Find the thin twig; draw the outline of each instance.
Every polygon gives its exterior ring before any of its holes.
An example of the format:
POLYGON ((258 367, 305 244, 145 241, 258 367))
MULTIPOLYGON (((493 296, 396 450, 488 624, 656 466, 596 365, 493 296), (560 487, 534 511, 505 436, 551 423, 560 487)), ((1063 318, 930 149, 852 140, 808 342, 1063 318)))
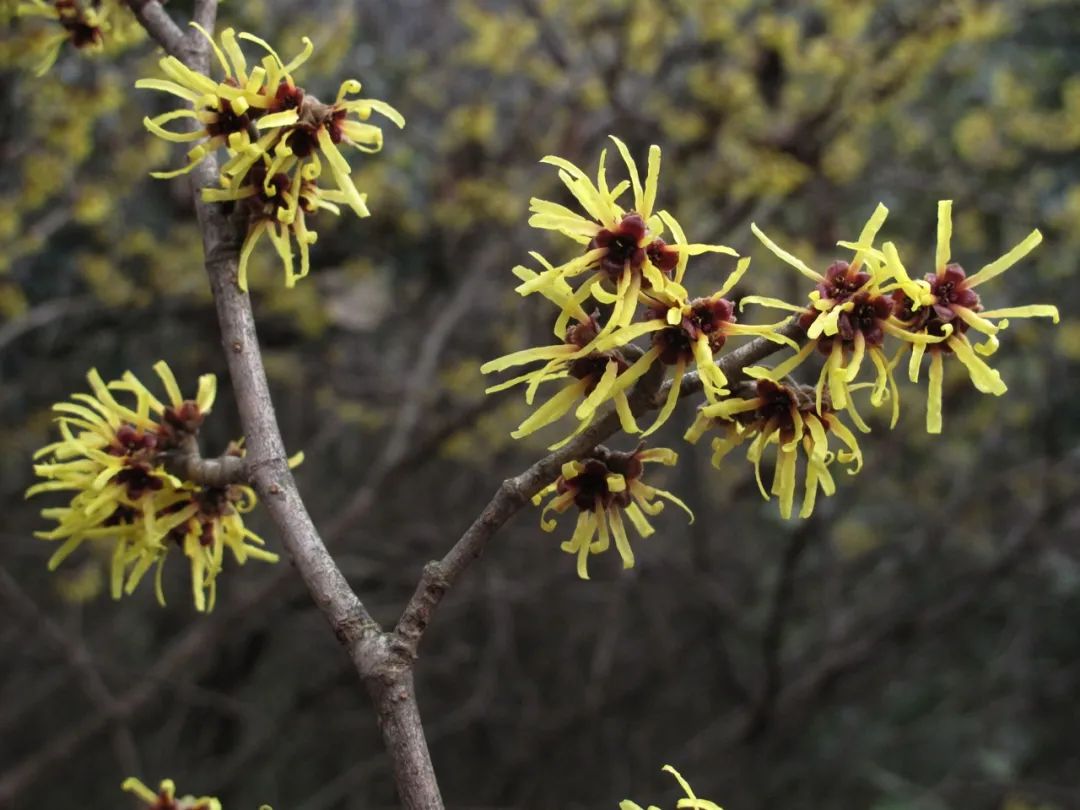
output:
MULTIPOLYGON (((403 650, 413 656, 436 608, 447 591, 470 564, 481 556, 491 537, 539 491, 556 479, 563 464, 583 456, 620 429, 620 422, 614 410, 609 410, 605 415, 563 447, 537 462, 517 476, 504 481, 479 516, 441 560, 426 564, 419 584, 395 629, 403 650)), ((729 380, 738 380, 744 369, 776 352, 782 345, 762 338, 758 338, 720 357, 717 364, 729 380)), ((657 407, 662 403, 672 382, 659 385, 656 376, 645 375, 630 400, 635 414, 657 407)), ((702 389, 698 373, 685 375, 680 390, 680 397, 685 397, 702 389)), ((778 331, 794 339, 803 333, 793 320, 778 331)))
POLYGON ((204 458, 201 454, 196 437, 190 434, 183 437, 178 449, 165 455, 165 465, 171 473, 183 479, 211 488, 223 488, 231 484, 247 482, 250 476, 250 471, 245 459, 240 456, 226 454, 216 458, 204 458))

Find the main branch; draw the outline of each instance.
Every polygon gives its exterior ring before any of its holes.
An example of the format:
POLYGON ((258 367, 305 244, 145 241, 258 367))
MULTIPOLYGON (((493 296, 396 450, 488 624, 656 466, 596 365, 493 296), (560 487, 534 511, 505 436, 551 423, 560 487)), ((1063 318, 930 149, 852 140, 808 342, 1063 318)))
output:
MULTIPOLYGON (((373 700, 403 806, 409 810, 437 810, 443 806, 423 730, 413 684, 413 667, 419 642, 445 592, 483 551, 494 534, 538 491, 555 479, 563 463, 583 456, 621 428, 617 415, 610 411, 566 445, 532 465, 520 475, 504 481, 486 507, 442 560, 429 564, 393 632, 384 632, 370 615, 333 560, 308 513, 291 472, 265 374, 250 299, 237 285, 239 254, 248 224, 221 205, 201 202, 200 188, 217 185, 219 166, 211 155, 192 172, 192 190, 223 344, 248 450, 243 460, 201 460, 195 446, 175 459, 198 478, 223 482, 244 479, 253 486, 274 520, 285 548, 312 597, 347 650, 373 700)), ((141 23, 164 49, 198 71, 208 75, 209 45, 200 37, 183 33, 156 0, 127 0, 141 23)), ((778 345, 759 339, 725 355, 718 363, 729 379, 738 378, 742 369, 776 351, 778 345)), ((659 406, 671 384, 661 385, 660 365, 640 381, 631 396, 631 407, 639 414, 659 406)), ((216 17, 217 0, 196 0, 195 20, 209 31, 216 17)), ((701 380, 692 373, 683 379, 681 397, 700 391, 701 380)), ((794 325, 786 330, 794 337, 794 325)))
MULTIPOLYGON (((402 805, 409 810, 442 808, 442 802, 425 742, 413 688, 411 667, 402 667, 386 637, 351 588, 328 551, 312 521, 290 470, 263 365, 250 298, 237 287, 238 260, 247 223, 230 215, 223 205, 203 203, 199 189, 217 184, 219 166, 211 155, 192 172, 192 190, 204 248, 205 264, 214 297, 222 339, 246 442, 245 474, 274 519, 285 548, 312 597, 347 650, 374 701, 386 745, 392 759, 402 805)), ((208 75, 209 45, 200 38, 185 36, 156 0, 128 0, 133 11, 159 45, 194 69, 208 75)), ((216 19, 216 1, 200 0, 195 7, 195 15, 204 26, 216 19)))

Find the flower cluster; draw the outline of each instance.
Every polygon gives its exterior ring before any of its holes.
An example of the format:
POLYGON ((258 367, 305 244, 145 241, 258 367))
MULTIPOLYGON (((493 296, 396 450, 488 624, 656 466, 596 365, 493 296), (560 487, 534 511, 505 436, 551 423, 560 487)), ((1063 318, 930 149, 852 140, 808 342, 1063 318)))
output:
POLYGON ((521 424, 513 436, 523 437, 558 420, 573 409, 579 432, 588 426, 602 404, 613 403, 625 432, 641 433, 627 398, 630 388, 656 364, 674 370, 670 393, 655 422, 643 435, 653 432, 669 418, 678 400, 682 378, 691 366, 696 366, 707 398, 714 402, 726 392, 726 379, 713 360, 729 336, 762 336, 780 343, 791 342, 775 332, 775 325, 748 326, 738 323, 732 302, 726 298, 748 268, 750 259, 740 259, 726 281, 709 296, 691 298, 684 284, 689 258, 708 252, 739 256, 730 246, 689 243, 681 226, 669 212, 656 209, 661 153, 657 146, 650 147, 644 182, 626 144, 612 136, 627 171, 627 178, 610 186, 606 168, 606 149, 601 154, 595 180, 564 158, 549 156, 542 161, 557 168, 559 178, 585 215, 554 201, 532 199, 530 225, 561 234, 579 245, 579 254, 557 267, 534 253, 542 268, 539 272, 519 265, 513 271, 522 282, 516 289, 523 297, 537 292, 559 309, 553 329, 559 344, 512 353, 483 365, 482 372, 489 373, 532 362, 543 364, 530 372, 489 388, 489 392, 527 383, 526 400, 530 405, 541 383, 574 378, 521 424), (652 344, 644 353, 631 342, 647 335, 652 344), (630 189, 633 200, 624 208, 619 199, 630 189))
MULTIPOLYGON (((723 810, 720 806, 713 802, 696 796, 688 783, 675 768, 669 765, 665 765, 662 770, 671 774, 676 780, 686 795, 678 800, 677 807, 681 810, 723 810)), ((619 806, 620 810, 642 810, 641 805, 629 800, 623 800, 619 806)), ((656 806, 650 805, 648 810, 660 810, 656 806)))
POLYGON ((610 547, 612 539, 626 569, 633 567, 635 560, 623 519, 623 513, 641 537, 647 537, 655 531, 645 515, 655 516, 663 510, 664 504, 659 498, 672 502, 688 513, 692 522, 693 516, 688 507, 672 493, 651 486, 643 480, 646 464, 657 463, 671 467, 677 460, 676 452, 664 448, 646 449, 640 447, 630 452, 616 452, 599 445, 585 458, 564 464, 558 479, 535 495, 532 501, 538 506, 546 496, 554 494, 541 512, 541 526, 546 533, 556 529, 557 519, 547 519, 549 511, 561 514, 576 506, 578 515, 573 536, 560 546, 565 552, 577 555, 577 576, 588 580, 587 564, 589 555, 605 553, 610 547))
MULTIPOLYGON (((579 426, 551 449, 558 448, 592 424, 601 406, 610 403, 625 433, 646 436, 668 420, 684 390, 683 379, 692 364, 706 401, 684 438, 695 443, 710 428, 721 432, 713 441, 713 464, 719 467, 729 451, 745 443, 763 497, 777 496, 781 516, 791 518, 799 479, 805 483, 799 517, 811 515, 819 493, 834 494, 833 463, 840 462, 854 475, 863 465, 857 439, 840 418, 843 413, 862 433, 871 430, 855 405, 857 391, 868 390, 871 407, 891 406, 891 426, 898 421, 900 396, 893 369, 909 351, 909 377, 916 382, 924 353, 931 353, 927 430, 940 433, 943 364, 946 357, 957 356, 980 391, 1001 395, 1006 390, 1000 376, 981 358, 998 350, 998 335, 1012 317, 1059 317, 1055 306, 1041 305, 985 310, 974 288, 1007 270, 1042 240, 1038 231, 970 277, 950 258, 951 202, 940 203, 935 271, 916 281, 908 274, 893 243, 874 246, 889 211, 879 203, 855 241, 837 243, 853 255, 818 271, 774 242, 752 223, 751 230, 772 253, 814 284, 804 304, 756 295, 742 295, 739 307, 757 305, 791 312, 803 346, 790 338, 782 323, 738 324, 731 294, 751 263, 726 246, 690 243, 678 221, 656 206, 661 155, 658 146, 650 147, 644 182, 626 145, 612 136, 627 171, 627 178, 610 184, 603 150, 595 180, 565 158, 545 157, 584 214, 551 200, 532 199, 530 225, 562 234, 579 245, 577 254, 558 266, 534 252, 540 270, 515 266, 519 295, 539 294, 559 310, 554 323, 555 344, 513 352, 482 365, 485 374, 536 363, 532 370, 487 388, 489 393, 521 385, 531 406, 541 385, 560 380, 560 389, 531 413, 511 435, 523 438, 572 412, 579 426), (731 336, 753 336, 793 348, 794 354, 771 368, 751 367, 742 370, 757 383, 740 385, 746 395, 735 397, 717 357, 731 336), (711 296, 691 297, 685 285, 689 257, 711 252, 734 256, 737 264, 711 296), (630 395, 635 385, 657 367, 674 370, 654 424, 642 433, 630 395), (825 357, 812 388, 786 380, 815 354, 825 357), (762 461, 771 445, 777 446, 770 487, 763 483, 762 461), (986 336, 985 342, 973 346, 966 334, 970 328, 986 336), (633 192, 628 208, 618 202, 627 191, 633 192), (899 345, 894 353, 885 348, 888 337, 899 345), (830 437, 835 437, 842 447, 830 450, 830 437)), ((585 578, 588 555, 608 549, 611 534, 626 566, 634 562, 619 511, 624 511, 642 535, 652 532, 634 495, 637 468, 629 475, 619 455, 600 448, 584 459, 565 464, 560 478, 541 493, 556 492, 540 520, 545 531, 555 528, 545 513, 577 506, 580 512, 574 535, 562 548, 578 555, 578 574, 585 578)), ((658 452, 671 464, 671 451, 637 451, 636 460, 658 452)))
POLYGON ((248 234, 242 250, 237 284, 245 290, 249 256, 265 232, 284 265, 287 287, 309 271, 309 248, 317 238, 306 218, 323 208, 338 214, 340 205, 349 206, 358 217, 369 216, 366 200, 352 180, 350 165, 338 147, 344 143, 368 154, 380 151, 383 141, 382 129, 369 121, 375 112, 403 128, 405 119, 392 106, 379 100, 356 97, 362 86, 355 79, 343 82, 333 103, 325 103, 296 84, 293 74, 313 53, 312 41, 304 36, 301 53, 286 63, 268 43, 252 34, 225 29, 218 44, 205 30, 193 23, 209 42, 223 75, 218 81, 193 70, 171 55, 159 61, 165 79, 140 79, 135 87, 162 91, 182 99, 188 105, 144 120, 146 128, 161 139, 183 143, 193 142, 186 165, 174 171, 153 173, 155 177, 168 178, 186 174, 222 147, 230 157, 220 168, 220 188, 203 188, 203 200, 210 202, 238 201, 249 213, 248 234), (239 41, 251 42, 266 53, 257 64, 250 66, 239 41), (166 128, 167 123, 189 118, 189 126, 179 131, 166 128), (325 167, 333 181, 332 189, 319 186, 325 167), (300 250, 300 269, 294 268, 293 240, 300 250))
POLYGON ((941 433, 943 363, 946 357, 955 356, 966 369, 972 382, 979 391, 1000 396, 1008 389, 997 371, 991 368, 981 357, 992 355, 999 347, 998 333, 1008 326, 1009 318, 1050 317, 1056 324, 1060 318, 1056 306, 1041 304, 985 310, 975 288, 1003 273, 1031 252, 1042 240, 1041 232, 1035 230, 1005 254, 969 276, 959 264, 951 261, 951 201, 940 201, 938 209, 937 240, 934 271, 919 280, 911 279, 893 243, 884 243, 885 264, 896 280, 892 297, 896 314, 907 332, 923 339, 913 342, 908 366, 910 380, 917 383, 924 352, 930 352, 927 430, 931 433, 941 433), (972 344, 967 333, 970 328, 984 335, 985 342, 972 344))
POLYGON ((796 487, 799 448, 806 457, 805 492, 799 517, 807 517, 813 512, 818 488, 827 495, 835 493, 835 484, 829 469, 834 460, 849 465, 849 473, 854 474, 861 468, 862 459, 856 438, 833 410, 827 394, 824 400, 819 399, 812 388, 781 385, 768 380, 759 380, 754 387, 753 394, 745 398, 733 397, 701 408, 695 421, 683 438, 695 444, 705 431, 714 428, 719 429, 723 435, 712 440, 712 463, 717 469, 730 451, 750 440, 746 458, 754 464, 756 481, 763 497, 768 501, 771 494, 778 496, 780 512, 784 518, 791 518, 796 487), (772 443, 777 446, 772 484, 767 492, 762 480, 761 463, 765 451, 772 443), (829 449, 829 433, 838 438, 846 449, 836 452, 829 449))
POLYGON ((53 23, 52 30, 36 44, 37 62, 33 68, 37 76, 44 75, 54 64, 64 43, 79 50, 90 52, 99 51, 104 47, 107 37, 120 42, 129 39, 139 30, 133 17, 120 0, 19 0, 15 6, 15 16, 39 18, 53 23))
MULTIPOLYGON (((212 375, 201 376, 195 398, 185 398, 168 366, 161 361, 154 366, 168 397, 163 403, 130 372, 107 384, 94 369, 88 375, 92 394, 76 393, 71 400, 53 406, 62 439, 37 451, 35 473, 44 480, 29 488, 27 496, 48 492, 74 492, 66 506, 43 509, 42 516, 55 521, 56 528, 36 533, 39 538, 62 543, 49 560, 51 571, 85 542, 107 545, 111 550, 111 591, 114 598, 131 593, 151 567, 156 565, 156 590, 159 601, 164 602, 161 577, 164 560, 173 549, 188 557, 194 602, 199 611, 213 608, 225 547, 241 565, 249 558, 275 562, 278 556, 262 549, 263 541, 244 525, 243 515, 254 507, 256 499, 252 488, 241 485, 206 486, 177 477, 167 469, 172 457, 189 452, 216 395, 216 378, 212 375)), ((228 453, 243 455, 235 445, 228 453)))
POLYGON ((146 804, 149 810, 222 810, 221 802, 216 798, 206 796, 202 797, 188 796, 176 797, 175 783, 170 778, 161 781, 159 788, 156 792, 136 778, 132 777, 125 780, 121 785, 122 790, 133 794, 146 804))
POLYGON ((818 406, 827 387, 833 409, 846 409, 859 430, 869 431, 849 395, 868 355, 876 369, 869 402, 876 408, 891 399, 891 425, 895 425, 899 412, 899 392, 892 371, 907 351, 910 381, 917 382, 923 355, 931 353, 927 431, 940 434, 943 368, 945 358, 954 356, 964 365, 977 390, 1001 396, 1007 389, 999 374, 980 357, 992 355, 999 347, 998 333, 1008 325, 1008 318, 1049 317, 1058 322, 1058 311, 1053 305, 1035 305, 985 310, 974 288, 1010 269, 1042 241, 1037 229, 1013 248, 969 277, 951 258, 951 200, 938 203, 937 245, 933 272, 918 280, 911 278, 892 242, 886 242, 880 250, 872 245, 888 211, 880 204, 855 242, 838 243, 855 252, 851 261, 834 261, 822 275, 771 241, 754 225, 752 230, 776 256, 816 283, 805 305, 795 305, 774 299, 749 296, 742 301, 796 311, 809 341, 797 354, 771 369, 747 369, 750 375, 779 382, 816 351, 826 356, 816 386, 818 406), (886 336, 897 338, 900 346, 890 358, 883 348, 886 336), (966 334, 970 328, 986 336, 985 342, 973 345, 966 334))

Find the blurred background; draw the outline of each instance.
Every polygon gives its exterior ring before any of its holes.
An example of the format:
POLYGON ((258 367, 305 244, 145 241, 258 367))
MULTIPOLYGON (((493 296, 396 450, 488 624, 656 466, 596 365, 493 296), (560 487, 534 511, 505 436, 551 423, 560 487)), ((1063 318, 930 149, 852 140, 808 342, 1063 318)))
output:
MULTIPOLYGON (((305 450, 299 486, 348 578, 380 620, 395 621, 425 562, 448 549, 505 477, 525 469, 559 433, 509 440, 526 409, 517 390, 485 398, 478 364, 505 351, 550 342, 550 309, 515 296, 510 268, 534 249, 565 261, 569 245, 526 226, 529 196, 562 199, 554 172, 536 161, 551 152, 591 168, 609 132, 622 136, 641 160, 650 142, 664 147, 660 197, 696 241, 726 242, 755 259, 738 292, 802 298, 806 286, 751 238, 749 222, 822 268, 882 200, 893 210, 885 229, 918 274, 931 270, 937 199, 955 199, 954 258, 973 271, 1039 226, 1047 238, 1032 258, 982 291, 987 306, 1057 303, 1063 323, 1015 322, 995 359, 1011 389, 1003 399, 978 395, 959 368, 948 367, 944 434, 924 433, 925 389, 904 385, 904 414, 893 432, 878 415, 863 447, 868 463, 808 520, 785 522, 757 494, 750 466, 736 453, 721 471, 679 437, 695 406, 686 402, 655 444, 677 448, 682 462, 658 483, 681 495, 698 515, 692 527, 673 509, 656 519, 657 535, 636 544, 638 567, 623 573, 614 554, 592 561, 593 582, 580 582, 558 545, 572 526, 544 535, 535 509, 522 511, 446 601, 423 644, 417 687, 443 794, 453 808, 614 808, 622 798, 672 807, 677 790, 660 765, 676 765, 698 791, 732 810, 1063 810, 1080 807, 1080 557, 1078 553, 1080 298, 1080 2, 784 0, 398 0, 230 0, 220 22, 263 35, 288 58, 306 33, 318 49, 297 80, 324 98, 351 76, 408 118, 379 156, 351 158, 373 217, 318 217, 313 275, 288 292, 271 246, 262 244, 250 272, 265 357, 289 450, 305 450)), ((175 778, 183 791, 218 794, 228 810, 393 807, 393 783, 368 701, 348 661, 287 563, 226 567, 214 614, 194 613, 183 563, 166 566, 167 608, 157 606, 149 583, 119 604, 105 593, 105 560, 86 548, 51 576, 44 566, 54 547, 33 538, 46 498, 24 502, 33 451, 51 439, 50 404, 84 388, 88 368, 150 379, 152 363, 166 357, 188 389, 199 372, 217 372, 224 384, 203 444, 216 453, 239 432, 185 181, 152 181, 148 171, 179 165, 181 151, 147 135, 140 122, 166 100, 132 88, 136 77, 155 75, 157 54, 146 40, 91 57, 69 51, 39 80, 22 69, 42 27, 22 19, 6 29, 0 51, 0 491, 4 499, 0 568, 0 793, 12 808, 118 807, 123 777, 175 778)), ((731 270, 727 258, 702 257, 691 264, 690 293, 708 294, 731 270)), ((167 8, 186 20, 191 3, 175 0, 167 8)), ((265 514, 254 525, 279 548, 265 514)))

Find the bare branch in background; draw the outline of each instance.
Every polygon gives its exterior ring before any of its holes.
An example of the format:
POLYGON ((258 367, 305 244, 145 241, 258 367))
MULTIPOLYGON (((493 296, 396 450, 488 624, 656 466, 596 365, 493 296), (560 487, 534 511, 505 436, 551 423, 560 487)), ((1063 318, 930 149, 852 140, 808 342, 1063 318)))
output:
MULTIPOLYGON (((70 634, 45 614, 39 608, 5 569, 0 568, 0 596, 12 609, 34 625, 64 657, 76 674, 76 679, 87 696, 101 712, 114 714, 117 701, 112 692, 104 681, 92 655, 80 639, 70 634)), ((122 717, 117 716, 113 722, 112 738, 120 766, 127 772, 136 772, 139 768, 138 750, 130 730, 122 717)))

